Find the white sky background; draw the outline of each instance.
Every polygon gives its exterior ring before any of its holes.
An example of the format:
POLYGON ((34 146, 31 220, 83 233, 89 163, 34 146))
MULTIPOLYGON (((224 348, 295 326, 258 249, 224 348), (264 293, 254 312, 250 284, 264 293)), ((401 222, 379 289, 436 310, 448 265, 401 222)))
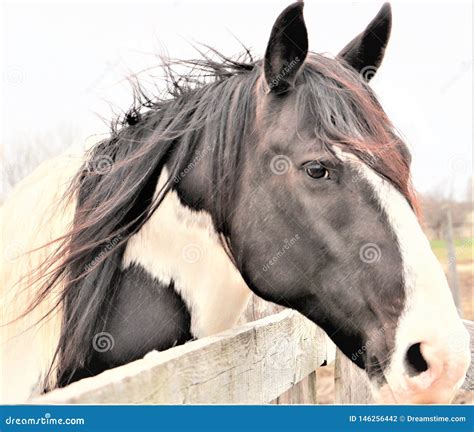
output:
MULTIPOLYGON (((107 126, 100 116, 108 120, 113 117, 111 106, 118 112, 127 109, 131 101, 131 90, 124 77, 159 64, 156 54, 167 52, 173 58, 191 58, 197 55, 188 41, 204 42, 231 56, 241 51, 235 35, 259 56, 263 55, 273 22, 281 11, 291 1, 156 1, 150 2, 86 2, 36 3, 2 2, 2 61, 3 65, 2 96, 3 126, 2 141, 7 159, 26 148, 37 152, 35 137, 67 137, 64 147, 72 146, 72 136, 76 137, 76 146, 82 144, 87 136, 108 132, 107 126)), ((457 197, 464 197, 472 167, 472 2, 403 2, 394 0, 392 4, 393 14, 392 36, 381 69, 372 82, 382 104, 412 149, 415 186, 422 191, 442 188, 446 194, 453 188, 457 197)), ((315 1, 306 0, 305 11, 311 50, 335 54, 368 24, 383 2, 315 1)), ((141 75, 147 82, 156 70, 141 75)))

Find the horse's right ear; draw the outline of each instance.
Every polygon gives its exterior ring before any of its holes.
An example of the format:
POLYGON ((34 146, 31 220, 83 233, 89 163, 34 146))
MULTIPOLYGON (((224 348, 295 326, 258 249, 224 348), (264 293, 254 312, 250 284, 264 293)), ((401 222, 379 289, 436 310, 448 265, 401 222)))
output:
POLYGON ((307 31, 303 16, 303 2, 296 2, 287 7, 278 17, 273 26, 269 41, 266 50, 264 61, 264 68, 265 78, 269 88, 270 92, 279 94, 287 91, 293 87, 299 70, 305 59, 308 53, 308 40, 307 31))
POLYGON ((345 46, 338 55, 338 58, 342 59, 360 74, 366 81, 370 81, 381 64, 390 35, 392 23, 392 18, 391 7, 389 3, 385 3, 376 16, 369 24, 366 29, 345 46))

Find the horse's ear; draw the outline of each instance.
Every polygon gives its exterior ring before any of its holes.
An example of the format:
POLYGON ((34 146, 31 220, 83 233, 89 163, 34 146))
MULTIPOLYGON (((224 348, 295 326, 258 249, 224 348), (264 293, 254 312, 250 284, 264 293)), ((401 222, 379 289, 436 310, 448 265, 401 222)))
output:
POLYGON ((342 58, 353 68, 362 75, 367 82, 372 78, 382 62, 387 44, 390 36, 392 21, 391 7, 389 3, 385 3, 376 16, 370 23, 363 32, 356 37, 347 45, 342 50, 338 55, 338 58, 342 58))
POLYGON ((303 2, 296 2, 287 7, 278 17, 274 24, 266 50, 264 61, 264 71, 266 81, 271 92, 278 93, 284 93, 293 87, 299 70, 307 55, 308 51, 308 40, 307 31, 303 16, 303 2))

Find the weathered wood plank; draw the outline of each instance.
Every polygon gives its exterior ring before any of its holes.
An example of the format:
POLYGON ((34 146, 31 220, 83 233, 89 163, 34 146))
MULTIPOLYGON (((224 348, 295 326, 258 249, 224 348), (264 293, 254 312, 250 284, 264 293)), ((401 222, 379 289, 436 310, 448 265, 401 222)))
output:
POLYGON ((313 372, 296 384, 288 390, 279 396, 275 401, 276 404, 283 405, 306 404, 317 404, 317 383, 316 372, 313 372))
MULTIPOLYGON (((316 404, 317 402, 316 394, 314 390, 316 385, 316 375, 313 373, 304 378, 274 400, 270 401, 271 404, 316 404)), ((247 307, 242 316, 242 322, 251 322, 280 312, 286 309, 281 306, 266 301, 254 295, 252 295, 247 307)))
MULTIPOLYGON (((337 351, 336 360, 336 370, 335 374, 336 388, 336 403, 341 404, 367 404, 374 403, 366 374, 356 366, 339 351, 337 351)), ((474 391, 474 322, 465 320, 463 321, 470 334, 471 338, 470 342, 471 352, 471 364, 464 382, 461 389, 470 391, 474 391)))
POLYGON ((335 400, 336 404, 369 404, 374 403, 369 384, 367 374, 353 363, 338 349, 336 353, 335 378, 335 400))
POLYGON ((72 384, 65 388, 56 390, 36 399, 31 403, 102 404, 112 403, 129 404, 256 404, 267 403, 276 398, 312 372, 324 362, 326 357, 325 336, 321 329, 294 311, 286 310, 279 313, 225 332, 164 351, 150 353, 145 358, 72 384))
MULTIPOLYGON (((315 372, 313 372, 292 387, 269 403, 276 404, 317 404, 317 377, 315 372)), ((242 317, 242 322, 248 322, 257 320, 270 315, 278 313, 285 309, 281 306, 266 301, 254 295, 253 294, 242 317)), ((334 344, 327 336, 326 345, 326 353, 327 363, 331 362, 334 358, 335 352, 334 344)))
POLYGON ((247 305, 247 307, 241 317, 240 322, 242 324, 259 320, 268 316, 276 314, 286 309, 286 308, 264 300, 253 294, 252 295, 247 305))

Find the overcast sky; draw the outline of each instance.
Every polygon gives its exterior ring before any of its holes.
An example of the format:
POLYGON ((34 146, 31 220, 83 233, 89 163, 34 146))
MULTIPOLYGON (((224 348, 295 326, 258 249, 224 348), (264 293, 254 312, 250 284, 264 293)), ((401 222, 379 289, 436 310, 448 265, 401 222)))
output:
MULTIPOLYGON (((127 108, 131 100, 130 88, 124 78, 128 75, 157 66, 157 54, 167 52, 172 58, 195 58, 195 52, 188 41, 204 42, 230 55, 241 51, 235 36, 252 48, 257 55, 263 55, 273 21, 289 1, 155 1, 149 2, 85 2, 35 3, 3 2, 2 27, 3 93, 2 97, 3 123, 2 143, 8 156, 19 150, 20 143, 31 143, 31 150, 35 152, 34 137, 68 135, 65 131, 73 131, 78 143, 82 143, 87 136, 108 132, 103 120, 113 118, 111 106, 118 112, 127 108)), ((433 2, 393 1, 393 30, 383 65, 372 82, 382 104, 411 147, 414 157, 413 171, 416 187, 423 192, 437 187, 453 188, 458 197, 465 195, 472 165, 472 2, 433 2)), ((311 50, 335 54, 375 16, 383 2, 316 1, 306 1, 305 12, 311 50)), ((148 81, 152 72, 141 74, 148 81)), ((65 148, 73 142, 65 142, 65 148)))

